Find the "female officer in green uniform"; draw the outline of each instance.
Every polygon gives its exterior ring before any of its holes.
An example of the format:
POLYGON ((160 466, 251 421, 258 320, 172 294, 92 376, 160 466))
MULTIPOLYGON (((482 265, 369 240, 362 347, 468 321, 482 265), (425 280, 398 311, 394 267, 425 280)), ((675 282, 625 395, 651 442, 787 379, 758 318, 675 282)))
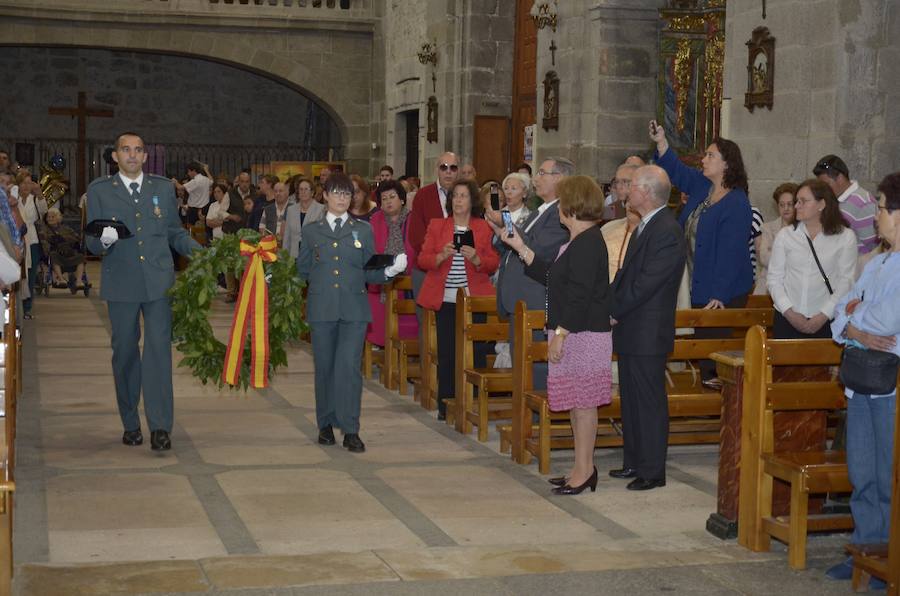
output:
POLYGON ((363 452, 365 447, 358 434, 362 381, 360 366, 367 324, 371 321, 371 312, 368 304, 366 283, 382 284, 407 268, 406 254, 397 255, 392 265, 384 269, 366 270, 364 266, 375 252, 372 230, 368 223, 349 217, 348 210, 353 192, 353 183, 344 173, 333 173, 326 182, 324 194, 327 210, 324 218, 304 228, 304 236, 297 262, 298 274, 308 282, 307 321, 310 327, 315 369, 316 414, 319 431, 318 443, 332 446, 335 442, 333 427, 339 427, 343 434, 343 446, 352 452, 363 452))

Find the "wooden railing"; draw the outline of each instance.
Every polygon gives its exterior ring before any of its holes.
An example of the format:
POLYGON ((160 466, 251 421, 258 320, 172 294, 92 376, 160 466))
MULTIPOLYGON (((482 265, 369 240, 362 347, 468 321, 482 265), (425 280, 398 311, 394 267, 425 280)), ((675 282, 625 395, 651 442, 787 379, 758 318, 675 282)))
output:
POLYGON ((16 424, 16 404, 20 391, 21 367, 21 343, 16 322, 16 291, 11 291, 6 295, 7 305, 3 310, 6 319, 2 329, 2 342, 0 342, 0 364, 3 370, 3 386, 0 390, 0 414, 3 418, 2 435, 0 442, 0 596, 8 596, 11 592, 11 586, 13 563, 12 535, 13 521, 13 493, 15 489, 14 473, 16 424))

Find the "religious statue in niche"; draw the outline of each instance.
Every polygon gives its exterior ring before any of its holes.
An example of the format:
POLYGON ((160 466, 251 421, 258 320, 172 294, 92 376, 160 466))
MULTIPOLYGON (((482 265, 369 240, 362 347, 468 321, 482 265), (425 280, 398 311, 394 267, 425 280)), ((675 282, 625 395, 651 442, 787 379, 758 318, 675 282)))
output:
POLYGON ((548 71, 545 76, 543 83, 544 89, 543 113, 542 128, 547 131, 559 129, 559 79, 556 71, 548 71))
POLYGON ((430 96, 427 102, 427 127, 426 138, 429 143, 434 143, 438 142, 438 104, 436 96, 430 96))
POLYGON ((764 106, 771 110, 773 106, 775 57, 775 39, 766 27, 757 27, 752 33, 750 41, 746 42, 749 51, 747 68, 748 74, 747 91, 745 95, 745 107, 753 113, 755 107, 764 106))

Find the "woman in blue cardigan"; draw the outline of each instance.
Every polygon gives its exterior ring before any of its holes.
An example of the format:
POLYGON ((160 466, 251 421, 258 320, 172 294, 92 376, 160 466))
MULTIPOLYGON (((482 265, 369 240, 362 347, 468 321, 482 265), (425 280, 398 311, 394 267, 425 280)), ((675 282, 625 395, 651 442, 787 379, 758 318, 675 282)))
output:
MULTIPOLYGON (((663 128, 651 121, 650 136, 657 146, 656 163, 666 171, 675 187, 689 196, 678 221, 684 226, 688 249, 687 263, 692 307, 705 309, 740 308, 746 305, 747 296, 752 289, 753 279, 749 242, 751 234, 752 214, 748 195, 748 184, 740 149, 735 143, 726 139, 718 138, 708 147, 702 160, 702 171, 686 166, 669 147, 663 128)), ((700 363, 703 384, 710 388, 721 389, 721 383, 716 376, 714 363, 707 360, 700 363)), ((697 329, 696 336, 700 338, 730 337, 731 329, 697 329)))

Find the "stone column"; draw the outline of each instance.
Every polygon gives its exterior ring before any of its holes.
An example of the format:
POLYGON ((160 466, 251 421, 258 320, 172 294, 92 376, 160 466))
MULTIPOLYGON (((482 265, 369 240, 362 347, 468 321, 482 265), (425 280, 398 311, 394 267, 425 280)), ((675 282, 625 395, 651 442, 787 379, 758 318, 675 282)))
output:
POLYGON ((664 0, 582 0, 559 4, 560 23, 555 35, 548 27, 539 32, 538 49, 538 129, 536 137, 536 155, 539 160, 548 155, 570 156, 575 162, 580 172, 604 178, 613 176, 616 166, 630 153, 646 153, 650 146, 647 136, 647 122, 655 116, 657 93, 658 35, 660 24, 658 9, 665 5, 664 0), (543 88, 541 84, 546 72, 552 69, 560 76, 560 130, 544 131, 541 126, 543 111, 543 88), (555 67, 549 49, 551 37, 558 47, 555 67))

